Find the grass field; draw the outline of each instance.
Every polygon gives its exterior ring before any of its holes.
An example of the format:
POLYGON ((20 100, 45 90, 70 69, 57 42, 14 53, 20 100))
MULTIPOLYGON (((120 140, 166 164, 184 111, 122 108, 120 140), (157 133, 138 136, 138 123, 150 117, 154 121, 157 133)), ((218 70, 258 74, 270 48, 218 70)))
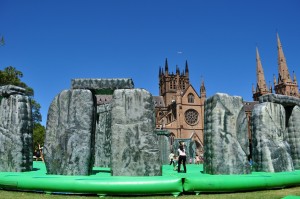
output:
MULTIPOLYGON (((267 190, 251 192, 233 193, 206 194, 194 195, 182 195, 178 196, 178 199, 279 199, 283 198, 287 196, 297 196, 300 198, 300 187, 294 187, 290 188, 271 190, 267 190)), ((10 191, 0 190, 0 199, 58 199, 88 199, 99 198, 99 196, 93 195, 88 196, 74 195, 55 195, 40 193, 22 192, 10 191)), ((104 198, 111 199, 125 199, 132 198, 136 199, 140 198, 147 199, 174 199, 174 196, 128 196, 130 197, 122 196, 108 196, 104 198)))

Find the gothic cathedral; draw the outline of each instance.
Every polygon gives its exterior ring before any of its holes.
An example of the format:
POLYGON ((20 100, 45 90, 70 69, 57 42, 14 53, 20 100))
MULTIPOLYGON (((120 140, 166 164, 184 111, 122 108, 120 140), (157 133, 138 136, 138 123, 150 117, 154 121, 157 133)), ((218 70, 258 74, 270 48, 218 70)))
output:
POLYGON ((187 60, 185 64, 185 70, 181 72, 180 71, 178 66, 176 66, 176 73, 170 72, 167 59, 166 58, 164 69, 159 67, 159 96, 154 96, 156 120, 156 128, 169 130, 170 134, 171 148, 175 138, 184 139, 190 139, 196 142, 196 154, 202 154, 203 144, 204 118, 204 104, 206 97, 206 92, 203 80, 201 83, 200 90, 200 96, 189 82, 189 70, 187 60))

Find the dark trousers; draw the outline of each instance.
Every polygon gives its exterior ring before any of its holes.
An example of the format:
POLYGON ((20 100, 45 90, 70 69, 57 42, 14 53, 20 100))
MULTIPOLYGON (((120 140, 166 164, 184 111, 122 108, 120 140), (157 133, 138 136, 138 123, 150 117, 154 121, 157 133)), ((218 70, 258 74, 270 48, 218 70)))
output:
POLYGON ((182 163, 184 168, 184 172, 186 173, 186 156, 179 156, 178 165, 178 172, 180 172, 181 163, 182 163))
POLYGON ((169 165, 173 164, 174 167, 175 165, 173 158, 172 160, 171 158, 170 163, 169 165))

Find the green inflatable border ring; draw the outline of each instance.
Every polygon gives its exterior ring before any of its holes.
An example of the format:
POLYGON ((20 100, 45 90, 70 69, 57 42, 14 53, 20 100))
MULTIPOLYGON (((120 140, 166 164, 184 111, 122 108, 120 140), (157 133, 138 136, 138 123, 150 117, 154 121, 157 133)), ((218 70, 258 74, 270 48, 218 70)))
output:
POLYGON ((263 172, 252 172, 252 174, 246 175, 207 175, 203 174, 201 178, 194 176, 185 178, 183 186, 184 187, 184 191, 189 192, 194 192, 198 193, 203 192, 227 192, 248 191, 252 191, 266 189, 271 189, 289 187, 300 185, 300 170, 296 170, 292 172, 269 173, 263 172))
POLYGON ((35 170, 28 172, 0 172, 0 189, 51 193, 70 194, 96 194, 100 196, 111 195, 159 195, 170 194, 177 196, 184 192, 199 194, 203 192, 229 192, 250 191, 288 187, 300 185, 300 170, 289 172, 272 173, 258 172, 254 172, 248 175, 210 175, 201 173, 203 169, 202 165, 187 165, 187 173, 177 173, 171 165, 163 165, 163 176, 158 176, 140 177, 110 176, 110 168, 94 168, 94 174, 90 176, 74 176, 52 175, 46 175, 46 171, 44 163, 40 162, 34 162, 33 166, 35 170))

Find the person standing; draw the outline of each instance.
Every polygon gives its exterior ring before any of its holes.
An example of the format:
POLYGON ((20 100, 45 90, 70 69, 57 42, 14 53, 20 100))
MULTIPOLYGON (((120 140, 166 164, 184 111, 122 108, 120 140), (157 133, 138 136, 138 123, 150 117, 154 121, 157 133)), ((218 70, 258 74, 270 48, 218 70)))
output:
POLYGON ((178 167, 178 174, 180 171, 181 164, 183 165, 184 169, 184 173, 186 173, 186 152, 184 147, 184 143, 180 144, 178 151, 179 152, 178 167))
POLYGON ((41 160, 44 162, 43 148, 43 147, 40 146, 40 144, 38 144, 39 149, 37 150, 39 151, 41 160))
POLYGON ((199 166, 200 162, 200 156, 199 158, 198 153, 195 158, 196 165, 197 163, 199 166))
POLYGON ((170 164, 169 165, 173 164, 173 166, 175 166, 174 163, 175 165, 174 160, 174 155, 173 151, 172 151, 169 156, 170 164))

